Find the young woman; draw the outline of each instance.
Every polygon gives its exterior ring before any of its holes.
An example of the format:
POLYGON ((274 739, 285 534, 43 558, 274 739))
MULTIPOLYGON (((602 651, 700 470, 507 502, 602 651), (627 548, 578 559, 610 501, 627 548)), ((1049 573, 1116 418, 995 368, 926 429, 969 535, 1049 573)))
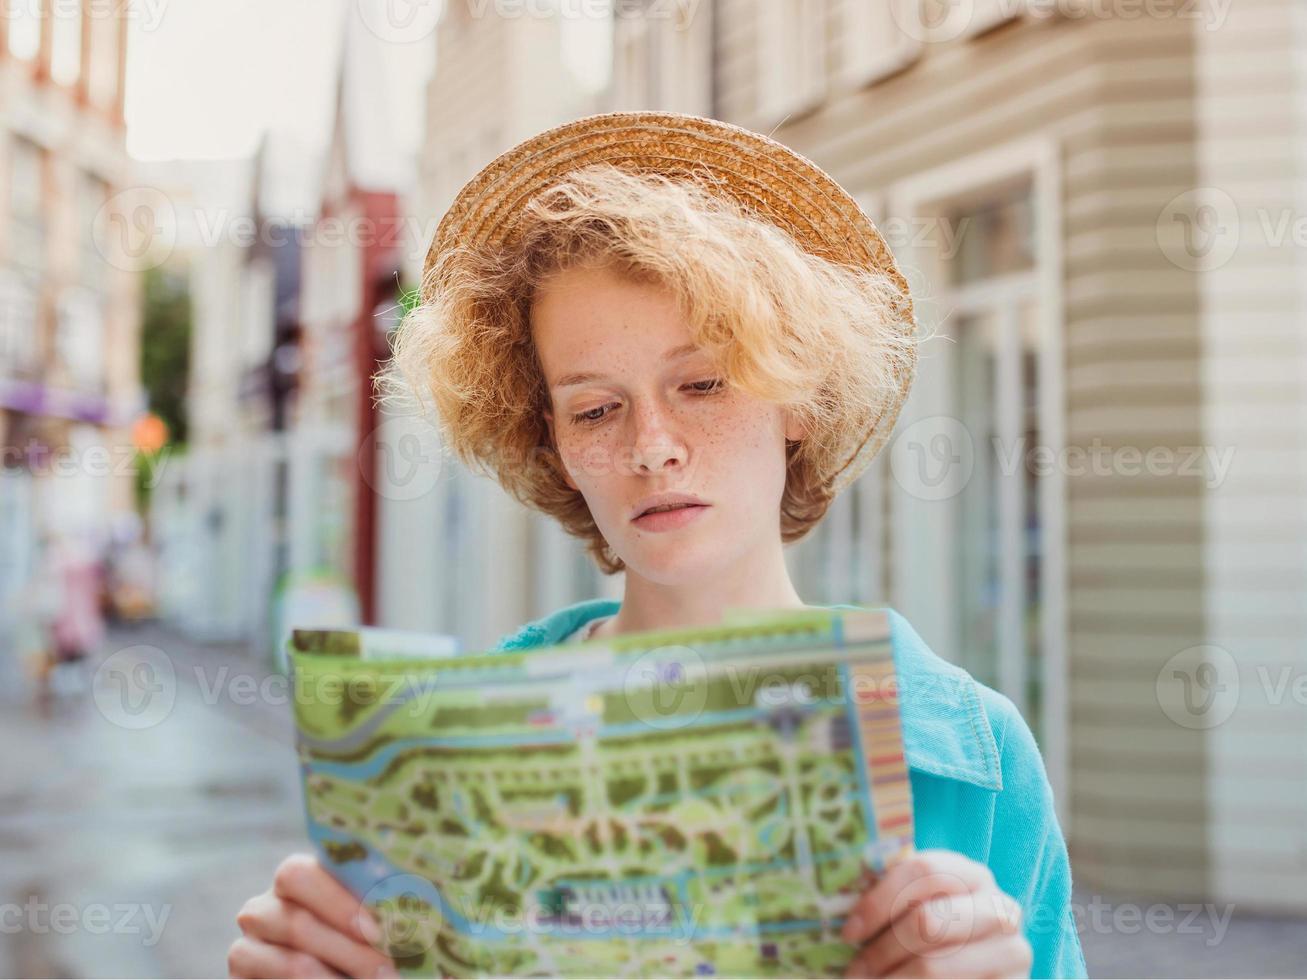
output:
MULTIPOLYGON (((500 639, 498 649, 519 649, 652 629, 717 623, 726 607, 805 608, 787 570, 782 547, 809 532, 885 441, 913 375, 916 338, 906 286, 877 232, 830 177, 778 143, 715 121, 666 113, 611 113, 547 131, 499 158, 464 188, 436 235, 418 304, 401 326, 387 390, 432 401, 446 444, 468 464, 487 470, 517 499, 552 516, 582 541, 605 573, 625 572, 623 599, 582 601, 525 625, 500 639)), ((906 749, 915 806, 917 852, 868 885, 844 923, 843 938, 853 946, 847 976, 1085 976, 1085 967, 1070 905, 1071 871, 1039 751, 1013 703, 933 654, 907 622, 890 610, 906 749)), ((228 963, 233 975, 384 975, 394 966, 372 946, 377 926, 313 858, 297 854, 279 867, 270 890, 246 903, 228 963)))

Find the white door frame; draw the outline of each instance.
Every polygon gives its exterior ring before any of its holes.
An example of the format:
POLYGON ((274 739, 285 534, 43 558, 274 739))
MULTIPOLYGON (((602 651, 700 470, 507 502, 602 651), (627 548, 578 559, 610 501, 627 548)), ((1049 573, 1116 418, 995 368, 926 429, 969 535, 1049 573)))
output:
MULTIPOLYGON (((1059 460, 1066 443, 1061 178, 1059 146, 1052 138, 1036 137, 1015 141, 912 176, 891 186, 887 193, 890 214, 903 220, 929 216, 937 205, 1025 175, 1032 181, 1036 264, 1034 279, 1039 311, 1039 416, 1042 441, 1059 460)), ((1040 507, 1043 524, 1042 603, 1041 750, 1054 794, 1059 819, 1067 830, 1068 753, 1066 475, 1055 466, 1040 481, 1040 507)), ((929 252, 907 241, 898 256, 916 296, 936 296, 939 273, 929 252)), ((912 499, 891 482, 886 488, 894 494, 895 526, 903 520, 925 538, 949 542, 952 528, 913 528, 912 499)), ((893 555, 896 593, 911 613, 909 598, 898 590, 919 568, 908 548, 896 546, 893 555)), ((929 405, 913 404, 923 399, 910 397, 901 426, 931 414, 929 405)), ((917 302, 918 314, 925 321, 930 304, 917 302)), ((951 299, 967 300, 968 292, 959 289, 951 299)), ((955 615, 955 610, 941 610, 945 617, 955 615)), ((985 286, 972 291, 978 299, 985 286)))

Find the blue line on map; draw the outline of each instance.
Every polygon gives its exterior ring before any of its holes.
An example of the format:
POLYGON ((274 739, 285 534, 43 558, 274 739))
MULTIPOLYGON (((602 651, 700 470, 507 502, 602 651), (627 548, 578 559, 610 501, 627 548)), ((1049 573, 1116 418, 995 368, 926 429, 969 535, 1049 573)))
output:
MULTIPOLYGON (((379 774, 397 754, 412 748, 444 747, 453 748, 486 748, 496 746, 512 747, 524 745, 558 745, 575 743, 575 735, 569 728, 549 731, 450 736, 428 736, 400 739, 386 744, 368 759, 355 762, 333 762, 311 758, 308 765, 312 771, 342 778, 365 779, 379 774)), ((749 707, 703 714, 684 730, 765 718, 771 713, 765 708, 749 707)), ((651 726, 641 721, 602 726, 597 729, 597 736, 601 739, 648 734, 651 726)), ((805 712, 840 706, 840 701, 822 699, 805 708, 805 712)))

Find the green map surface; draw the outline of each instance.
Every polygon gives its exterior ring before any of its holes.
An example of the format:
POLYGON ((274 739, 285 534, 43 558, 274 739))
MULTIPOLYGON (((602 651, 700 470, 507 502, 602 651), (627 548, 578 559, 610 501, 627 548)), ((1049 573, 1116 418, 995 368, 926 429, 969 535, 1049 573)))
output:
POLYGON ((308 829, 328 868, 383 919, 388 949, 407 976, 839 976, 853 953, 838 937, 844 914, 872 871, 912 847, 910 801, 902 755, 889 635, 883 614, 871 610, 772 614, 693 631, 661 631, 518 652, 415 658, 415 636, 404 638, 402 656, 387 656, 383 631, 295 631, 289 644, 308 829))

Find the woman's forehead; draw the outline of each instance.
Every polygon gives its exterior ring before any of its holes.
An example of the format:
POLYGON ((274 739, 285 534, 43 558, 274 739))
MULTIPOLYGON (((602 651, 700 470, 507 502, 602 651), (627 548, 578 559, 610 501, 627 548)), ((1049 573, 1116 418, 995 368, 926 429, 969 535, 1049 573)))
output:
POLYGON ((572 275, 538 294, 532 307, 531 325, 533 338, 547 374, 593 373, 605 364, 616 365, 632 362, 650 367, 691 356, 699 350, 673 295, 660 287, 587 272, 572 275))

